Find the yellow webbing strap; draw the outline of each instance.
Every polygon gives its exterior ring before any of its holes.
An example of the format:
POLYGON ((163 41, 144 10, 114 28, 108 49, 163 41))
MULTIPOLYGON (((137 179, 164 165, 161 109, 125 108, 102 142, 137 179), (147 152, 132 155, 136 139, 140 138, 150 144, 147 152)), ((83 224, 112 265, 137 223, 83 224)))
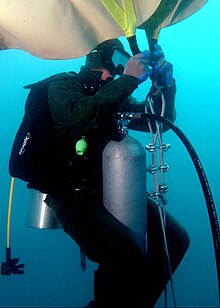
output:
POLYGON ((8 211, 7 228, 7 234, 6 247, 9 248, 10 246, 10 229, 11 213, 12 203, 12 199, 14 184, 14 177, 12 177, 11 180, 10 193, 9 198, 8 211))
POLYGON ((122 0, 123 8, 123 9, 120 7, 118 3, 114 0, 101 0, 102 3, 110 14, 111 14, 114 19, 124 32, 126 37, 130 37, 134 35, 136 30, 137 23, 136 14, 133 2, 133 0, 122 0))

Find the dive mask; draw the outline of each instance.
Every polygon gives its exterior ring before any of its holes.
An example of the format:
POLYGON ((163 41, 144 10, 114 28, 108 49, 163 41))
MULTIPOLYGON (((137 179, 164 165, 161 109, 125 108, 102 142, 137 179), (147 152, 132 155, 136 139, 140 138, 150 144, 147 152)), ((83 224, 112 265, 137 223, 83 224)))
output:
POLYGON ((117 75, 121 76, 123 73, 123 71, 128 61, 131 56, 124 50, 120 50, 117 48, 115 48, 112 57, 112 62, 115 68, 115 75, 117 75))
POLYGON ((86 60, 85 67, 90 69, 93 68, 103 67, 107 69, 113 76, 120 75, 118 76, 122 75, 125 66, 130 56, 125 50, 122 50, 116 47, 115 48, 105 51, 98 49, 100 50, 94 50, 89 54, 87 56, 86 60))

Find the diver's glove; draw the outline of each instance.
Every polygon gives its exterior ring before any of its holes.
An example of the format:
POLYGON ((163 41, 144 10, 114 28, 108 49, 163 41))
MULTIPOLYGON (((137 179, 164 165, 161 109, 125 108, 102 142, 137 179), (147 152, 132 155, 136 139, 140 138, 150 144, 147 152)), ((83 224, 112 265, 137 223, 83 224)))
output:
POLYGON ((149 65, 151 53, 149 51, 145 51, 143 52, 131 57, 128 61, 124 69, 124 70, 123 74, 132 76, 136 78, 137 78, 139 84, 147 80, 147 79, 152 73, 152 69, 149 65))
POLYGON ((172 85, 173 83, 173 65, 165 59, 165 57, 160 45, 156 44, 155 46, 154 44, 153 59, 153 60, 151 64, 153 69, 156 73, 157 82, 158 86, 167 87, 172 85))

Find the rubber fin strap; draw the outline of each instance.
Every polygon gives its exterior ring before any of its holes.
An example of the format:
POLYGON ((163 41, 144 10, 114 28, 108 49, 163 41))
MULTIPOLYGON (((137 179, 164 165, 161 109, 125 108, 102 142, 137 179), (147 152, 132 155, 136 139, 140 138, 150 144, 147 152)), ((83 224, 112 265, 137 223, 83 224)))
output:
POLYGON ((206 175, 201 162, 195 150, 190 142, 181 130, 176 126, 172 122, 165 118, 154 114, 149 114, 141 114, 140 118, 147 119, 155 119, 161 122, 166 125, 175 132, 177 136, 178 136, 185 146, 193 162, 197 172, 201 185, 206 203, 210 224, 211 229, 214 248, 216 265, 217 272, 219 300, 219 306, 220 304, 220 231, 218 219, 216 210, 213 197, 211 191, 206 175))
POLYGON ((123 8, 123 9, 120 7, 118 3, 114 0, 101 0, 102 3, 110 14, 114 19, 119 26, 121 27, 124 32, 126 37, 130 37, 134 35, 136 30, 137 24, 136 14, 134 6, 133 0, 122 0, 123 8))

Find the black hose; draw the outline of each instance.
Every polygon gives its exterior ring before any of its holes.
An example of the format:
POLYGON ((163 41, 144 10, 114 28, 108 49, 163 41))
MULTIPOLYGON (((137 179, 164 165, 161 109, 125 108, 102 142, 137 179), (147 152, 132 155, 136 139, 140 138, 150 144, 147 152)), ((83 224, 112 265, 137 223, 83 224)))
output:
POLYGON ((138 46, 137 41, 136 35, 134 35, 132 36, 127 38, 131 51, 133 55, 133 56, 141 52, 138 46))
MULTIPOLYGON (((206 175, 201 162, 195 150, 192 145, 188 139, 180 129, 167 119, 163 117, 153 114, 141 114, 141 118, 148 118, 152 119, 157 120, 163 123, 173 130, 183 143, 185 146, 193 162, 197 172, 202 188, 206 203, 206 205, 210 222, 211 229, 215 255, 217 274, 218 283, 219 303, 220 307, 220 232, 218 219, 213 197, 211 191, 206 175)), ((134 55, 140 52, 137 42, 136 35, 128 38, 129 45, 131 50, 134 55)), ((153 52, 154 50, 154 45, 159 41, 156 39, 148 39, 148 43, 150 51, 153 52)), ((150 78, 154 81, 155 75, 150 78)))
POLYGON ((181 130, 170 121, 163 117, 153 114, 141 114, 141 118, 148 118, 156 120, 163 123, 173 130, 183 143, 185 146, 193 162, 197 172, 201 184, 205 199, 210 223, 212 235, 214 247, 216 264, 218 284, 219 300, 220 305, 220 232, 218 219, 212 194, 206 175, 201 162, 195 150, 192 145, 188 139, 181 130))

